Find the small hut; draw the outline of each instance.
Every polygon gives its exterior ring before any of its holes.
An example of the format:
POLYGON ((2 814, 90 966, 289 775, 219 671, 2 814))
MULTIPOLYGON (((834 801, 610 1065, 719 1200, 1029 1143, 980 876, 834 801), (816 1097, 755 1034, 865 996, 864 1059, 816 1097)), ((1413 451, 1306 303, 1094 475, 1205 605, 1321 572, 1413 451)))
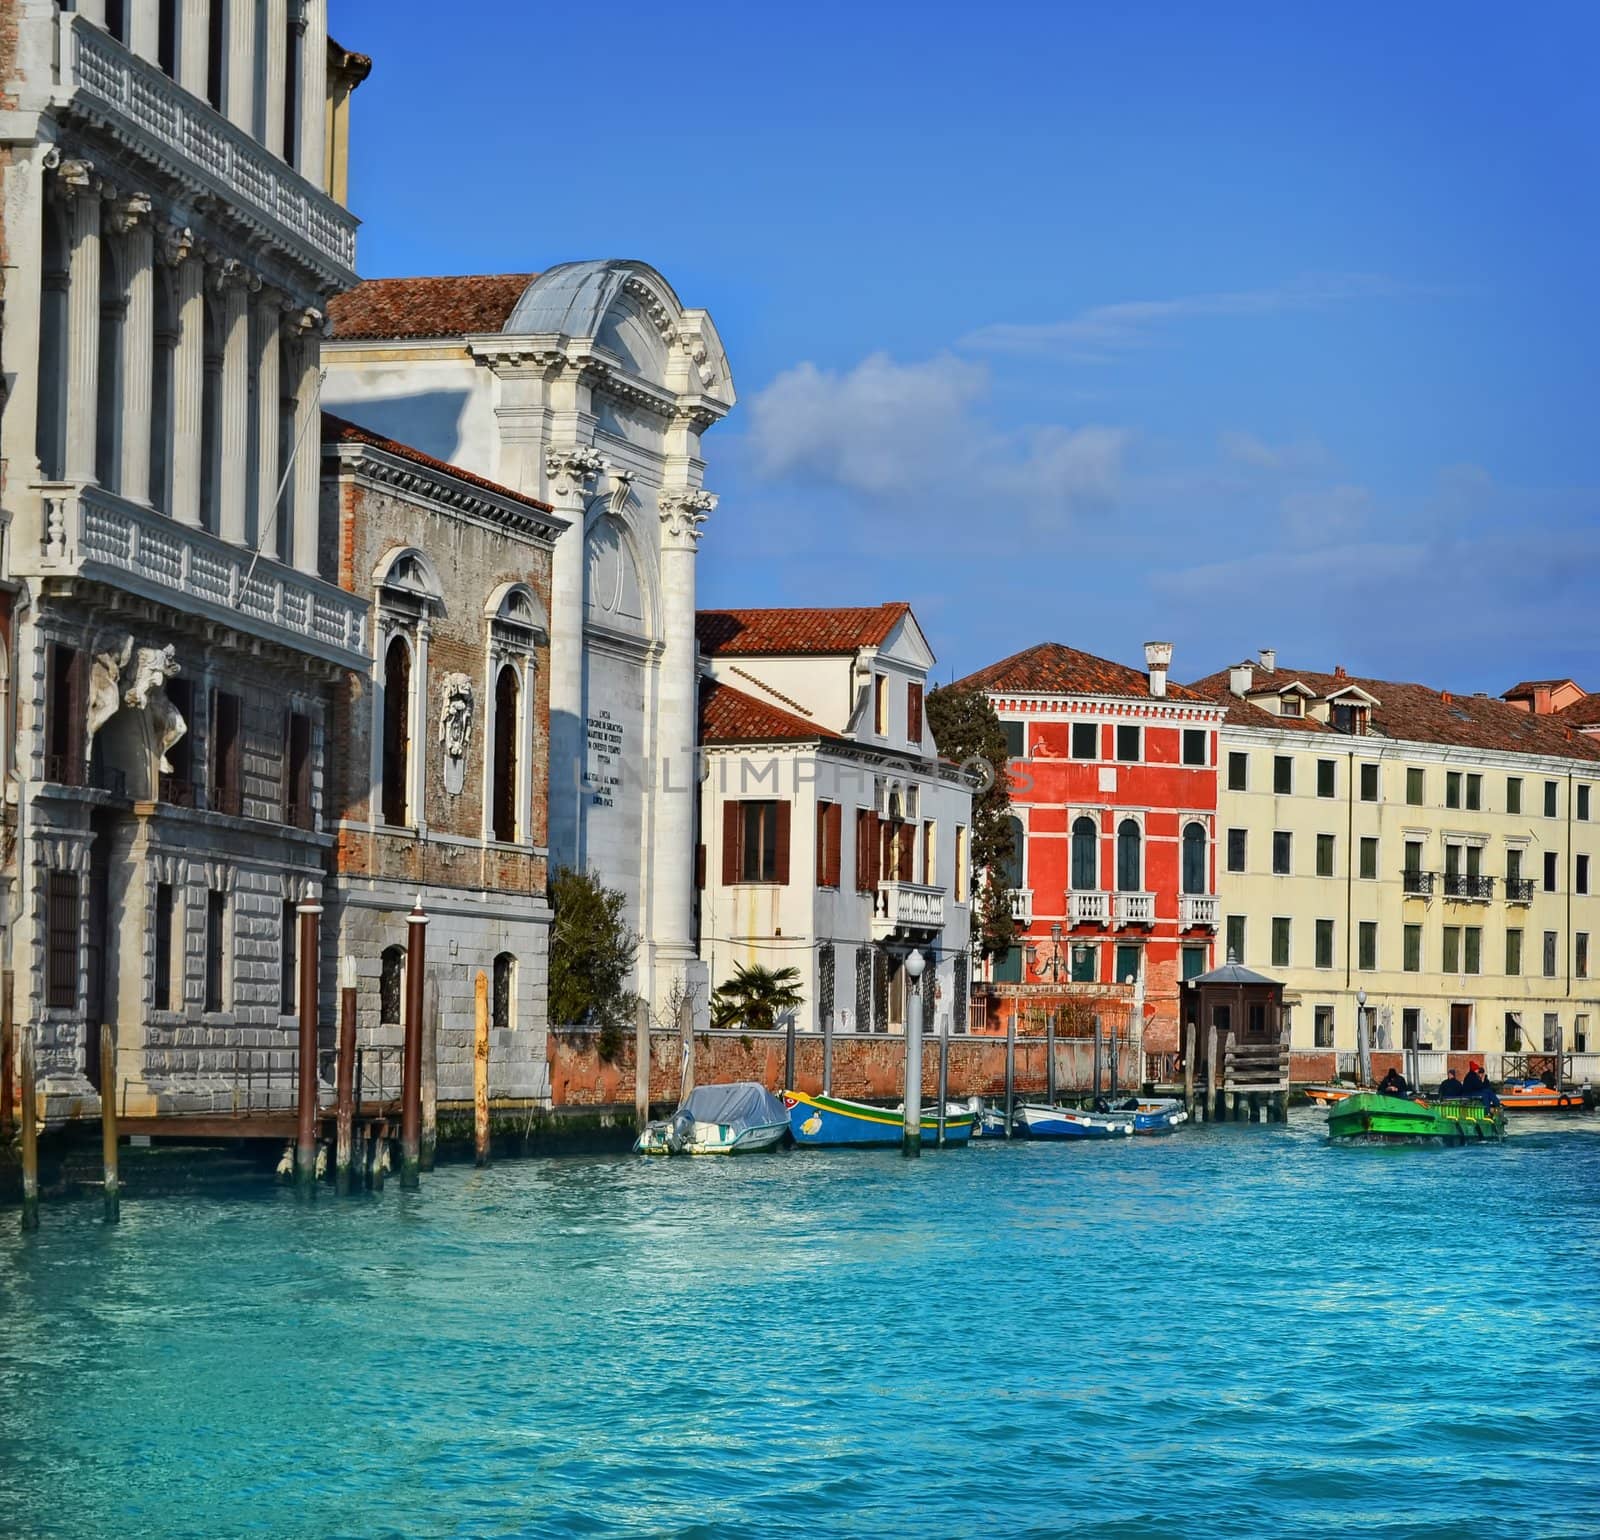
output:
POLYGON ((1186 981, 1183 1000, 1184 1085, 1186 1106, 1216 1120, 1260 1120, 1264 1110, 1270 1121, 1286 1121, 1290 1063, 1289 1016, 1283 1005, 1283 984, 1245 968, 1231 955, 1224 965, 1186 981))

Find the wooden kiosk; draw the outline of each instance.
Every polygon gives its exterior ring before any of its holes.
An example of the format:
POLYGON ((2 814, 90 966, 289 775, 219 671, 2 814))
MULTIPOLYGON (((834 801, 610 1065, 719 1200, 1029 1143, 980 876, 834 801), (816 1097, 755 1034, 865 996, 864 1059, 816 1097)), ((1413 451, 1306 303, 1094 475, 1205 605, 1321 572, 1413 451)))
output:
POLYGON ((1183 994, 1184 1099, 1191 1116, 1252 1121, 1286 1121, 1290 1064, 1289 1015, 1283 1004, 1283 985, 1243 967, 1231 955, 1224 965, 1186 981, 1183 994))

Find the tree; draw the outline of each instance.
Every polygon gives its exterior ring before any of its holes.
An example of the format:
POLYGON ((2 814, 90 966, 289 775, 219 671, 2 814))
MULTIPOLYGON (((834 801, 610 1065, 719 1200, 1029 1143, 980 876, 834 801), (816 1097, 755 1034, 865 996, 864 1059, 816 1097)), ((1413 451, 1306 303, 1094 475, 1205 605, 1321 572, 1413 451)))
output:
POLYGON ((993 957, 1006 952, 1015 943, 1016 927, 1012 915, 1009 876, 1018 854, 1012 829, 1008 749, 1004 731, 988 697, 980 690, 951 687, 933 690, 926 700, 926 717, 941 755, 977 773, 985 784, 974 795, 971 853, 974 874, 974 942, 983 955, 993 957))
POLYGON ((732 978, 714 991, 711 999, 712 1025, 719 1028, 743 1026, 752 1031, 773 1030, 778 1013, 798 1007, 803 1001, 799 971, 792 966, 774 970, 758 964, 748 965, 738 964, 732 978))
POLYGON ((548 1020, 557 1025, 599 1025, 602 1055, 609 1058, 620 1045, 622 1032, 636 1008, 637 996, 626 987, 637 953, 638 939, 623 920, 624 894, 605 887, 594 872, 562 868, 552 877, 549 896, 554 912, 550 941, 548 987, 548 1020))

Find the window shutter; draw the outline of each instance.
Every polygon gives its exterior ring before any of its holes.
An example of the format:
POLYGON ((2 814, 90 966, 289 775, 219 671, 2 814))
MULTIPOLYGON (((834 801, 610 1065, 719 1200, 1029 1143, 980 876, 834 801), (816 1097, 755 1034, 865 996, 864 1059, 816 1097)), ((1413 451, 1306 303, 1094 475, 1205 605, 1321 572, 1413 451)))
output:
POLYGON ((707 850, 704 841, 696 844, 695 863, 695 884, 697 890, 703 891, 706 885, 707 863, 707 850))
POLYGON ((722 850, 722 881, 725 886, 731 886, 739 881, 741 869, 742 804, 735 801, 724 802, 722 850))
POLYGON ((777 826, 776 831, 776 861, 775 880, 780 886, 789 883, 790 867, 790 841, 791 805, 788 800, 780 800, 776 805, 777 826))
POLYGON ((880 879, 881 863, 880 820, 875 810, 868 814, 868 862, 866 870, 866 890, 870 892, 875 890, 880 879))
POLYGON ((916 826, 907 823, 899 826, 897 833, 898 845, 898 864, 899 881, 906 882, 914 881, 914 870, 916 826))
POLYGON ((842 821, 842 808, 840 804, 834 803, 829 806, 827 826, 827 859, 828 885, 837 888, 840 884, 841 871, 842 821))
POLYGON ((907 735, 910 742, 920 746, 923 734, 923 686, 918 683, 913 683, 908 686, 908 722, 907 735))

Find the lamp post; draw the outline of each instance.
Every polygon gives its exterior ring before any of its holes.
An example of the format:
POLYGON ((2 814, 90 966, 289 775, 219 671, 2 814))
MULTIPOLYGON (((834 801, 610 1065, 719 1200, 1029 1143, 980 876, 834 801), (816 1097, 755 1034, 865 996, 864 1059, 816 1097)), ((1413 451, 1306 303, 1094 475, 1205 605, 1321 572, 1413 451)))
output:
POLYGON ((1359 1083, 1364 1087, 1371 1085, 1370 1044, 1368 1040, 1367 1021, 1365 1009, 1367 998, 1364 988, 1359 988, 1357 995, 1357 1046, 1359 1083))
POLYGON ((926 965, 920 951, 914 950, 905 959, 905 971, 913 986, 908 1004, 906 1028, 903 1153, 907 1157, 920 1157, 921 1148, 922 1022, 923 1017, 921 981, 926 965))

